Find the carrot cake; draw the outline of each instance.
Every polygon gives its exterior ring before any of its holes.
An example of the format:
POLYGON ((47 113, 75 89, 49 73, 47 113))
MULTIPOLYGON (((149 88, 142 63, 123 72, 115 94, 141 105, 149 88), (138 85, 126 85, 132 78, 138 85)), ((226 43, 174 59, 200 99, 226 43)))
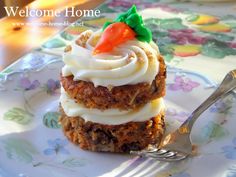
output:
POLYGON ((65 136, 72 142, 79 145, 82 149, 94 151, 119 152, 128 152, 132 150, 140 150, 145 148, 151 144, 158 144, 160 141, 165 129, 164 118, 165 113, 163 99, 165 92, 166 66, 157 46, 152 40, 152 33, 143 23, 142 17, 138 14, 135 6, 132 6, 128 11, 120 15, 112 22, 105 23, 103 28, 95 32, 88 30, 80 34, 76 40, 69 46, 65 49, 65 53, 63 59, 65 65, 62 69, 61 76, 61 82, 62 86, 60 100, 60 108, 61 116, 60 120, 65 136))

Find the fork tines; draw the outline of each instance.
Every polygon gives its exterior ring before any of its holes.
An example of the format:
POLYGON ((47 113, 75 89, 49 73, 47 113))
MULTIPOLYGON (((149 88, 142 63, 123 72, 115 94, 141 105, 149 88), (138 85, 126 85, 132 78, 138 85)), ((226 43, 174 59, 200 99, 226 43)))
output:
POLYGON ((186 158, 187 156, 187 155, 181 152, 177 152, 164 149, 152 148, 150 148, 150 149, 138 151, 130 151, 130 154, 139 155, 137 156, 144 157, 153 158, 158 160, 161 161, 172 162, 182 160, 186 158))

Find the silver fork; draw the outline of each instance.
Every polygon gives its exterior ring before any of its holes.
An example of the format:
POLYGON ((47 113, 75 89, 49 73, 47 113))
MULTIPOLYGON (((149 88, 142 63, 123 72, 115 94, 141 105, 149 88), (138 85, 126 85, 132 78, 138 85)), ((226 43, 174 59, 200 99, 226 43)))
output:
POLYGON ((221 98, 224 97, 233 91, 236 87, 236 70, 231 70, 225 77, 217 89, 199 106, 175 132, 169 134, 163 138, 159 146, 157 147, 153 147, 146 149, 148 150, 134 151, 129 152, 132 154, 138 155, 142 157, 149 157, 154 158, 160 161, 166 161, 170 162, 182 160, 191 155, 192 151, 192 144, 190 139, 190 135, 193 125, 198 118, 204 111, 221 98))

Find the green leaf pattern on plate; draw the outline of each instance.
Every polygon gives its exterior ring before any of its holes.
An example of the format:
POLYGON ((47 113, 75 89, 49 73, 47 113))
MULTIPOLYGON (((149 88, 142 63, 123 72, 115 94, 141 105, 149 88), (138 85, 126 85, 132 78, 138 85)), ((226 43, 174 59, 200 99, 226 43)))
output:
POLYGON ((15 107, 14 107, 9 110, 3 115, 3 119, 6 120, 13 121, 17 123, 22 125, 26 125, 26 124, 30 123, 34 115, 25 110, 21 108, 15 107))
POLYGON ((202 135, 204 139, 210 140, 215 139, 217 140, 222 138, 228 135, 229 135, 229 133, 227 129, 226 129, 221 125, 212 121, 210 121, 205 125, 207 126, 203 127, 202 131, 202 135))
MULTIPOLYGON (((222 59, 227 56, 236 55, 236 50, 235 48, 236 44, 234 34, 236 32, 226 33, 222 26, 216 24, 215 28, 221 28, 223 29, 219 29, 219 32, 213 32, 214 28, 208 29, 213 31, 208 31, 200 32, 198 28, 200 27, 204 27, 204 25, 194 25, 190 23, 200 16, 198 15, 191 15, 190 18, 184 19, 188 21, 184 23, 181 18, 170 18, 166 19, 152 18, 145 19, 145 24, 152 30, 153 36, 153 40, 158 44, 160 51, 164 57, 166 61, 170 62, 176 55, 171 48, 171 46, 176 45, 200 45, 200 52, 196 55, 201 54, 210 57, 218 59, 222 59), (173 37, 174 32, 179 37, 173 37), (185 26, 188 24, 189 26, 185 26)), ((213 16, 203 15, 202 14, 200 23, 211 21, 216 21, 217 18, 213 16)), ((183 52, 187 54, 180 57, 186 57, 191 56, 192 52, 187 49, 183 52)))
POLYGON ((64 31, 65 32, 63 32, 59 35, 64 39, 70 41, 74 39, 74 37, 68 33, 64 31))
POLYGON ((29 163, 32 162, 33 158, 33 155, 38 153, 36 149, 31 143, 24 139, 10 138, 8 139, 2 141, 2 142, 4 145, 5 151, 8 158, 11 159, 17 160, 25 163, 29 163))
POLYGON ((98 9, 102 12, 110 13, 117 12, 111 8, 108 7, 107 4, 103 4, 99 6, 98 9))
MULTIPOLYGON (((185 29, 189 28, 187 26, 183 25, 182 20, 183 19, 177 18, 162 19, 154 18, 149 18, 144 21, 145 25, 150 26, 150 25, 154 25, 157 27, 155 28, 160 28, 164 30, 174 29, 176 30, 185 29)), ((150 29, 152 29, 151 26, 150 29)))
POLYGON ((67 46, 66 45, 66 43, 60 39, 59 38, 55 38, 53 39, 52 39, 48 41, 44 44, 43 45, 44 48, 50 48, 48 49, 54 48, 58 48, 67 46))
POLYGON ((233 36, 221 33, 208 33, 209 35, 217 40, 226 42, 229 41, 233 41, 235 37, 233 36))
POLYGON ((9 68, 8 68, 2 72, 1 73, 7 74, 13 71, 13 69, 9 68))
POLYGON ((82 159, 72 158, 74 157, 67 159, 63 161, 62 160, 62 164, 68 167, 80 167, 85 166, 87 162, 86 159, 84 159, 80 158, 82 159))
POLYGON ((210 40, 202 46, 201 51, 203 55, 215 58, 223 58, 228 55, 236 55, 236 50, 233 49, 229 47, 228 46, 226 43, 213 39, 211 40, 210 40))
POLYGON ((59 114, 59 112, 48 112, 44 115, 43 119, 43 123, 46 127, 54 129, 60 128, 61 126, 58 121, 59 121, 60 112, 59 114))
POLYGON ((1 72, 0 73, 0 80, 2 78, 7 74, 12 72, 14 70, 10 68, 7 68, 7 69, 1 72))
POLYGON ((227 22, 225 23, 231 27, 231 28, 236 29, 236 22, 227 22))

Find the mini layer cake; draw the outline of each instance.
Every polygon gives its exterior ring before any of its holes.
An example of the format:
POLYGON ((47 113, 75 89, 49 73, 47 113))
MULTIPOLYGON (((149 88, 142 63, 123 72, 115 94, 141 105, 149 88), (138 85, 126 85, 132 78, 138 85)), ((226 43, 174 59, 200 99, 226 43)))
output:
POLYGON ((159 52, 157 45, 152 40, 151 31, 144 26, 141 16, 137 14, 136 7, 134 6, 126 12, 122 14, 113 22, 109 22, 104 25, 103 29, 94 32, 90 30, 83 32, 71 45, 66 48, 63 60, 65 64, 62 70, 61 77, 62 90, 61 88, 60 106, 61 116, 60 120, 65 136, 72 142, 79 145, 82 149, 94 151, 119 152, 128 152, 131 150, 140 150, 145 148, 151 144, 159 144, 165 128, 164 119, 165 114, 164 109, 163 97, 165 94, 165 89, 166 67, 163 59, 159 52))

